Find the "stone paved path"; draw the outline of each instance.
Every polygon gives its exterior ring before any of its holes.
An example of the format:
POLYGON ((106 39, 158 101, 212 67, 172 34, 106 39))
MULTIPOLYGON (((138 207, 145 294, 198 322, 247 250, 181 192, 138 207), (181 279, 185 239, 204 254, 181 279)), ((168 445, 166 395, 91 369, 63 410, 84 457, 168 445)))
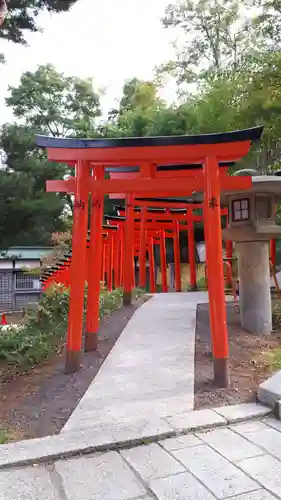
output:
POLYGON ((0 446, 0 500, 249 500, 281 500, 281 422, 267 416, 271 411, 267 408, 253 403, 193 411, 194 347, 197 303, 208 301, 205 293, 171 294, 155 296, 136 313, 120 337, 108 358, 60 435, 0 446))
POLYGON ((75 429, 91 428, 102 426, 110 428, 118 422, 119 426, 130 422, 164 416, 183 411, 193 410, 194 398, 194 359, 196 316, 197 303, 208 301, 207 293, 203 292, 178 294, 172 293, 155 295, 137 311, 126 327, 88 390, 64 427, 63 432, 75 429))
POLYGON ((281 499, 281 422, 270 418, 255 420, 215 429, 181 436, 146 445, 121 450, 102 453, 30 467, 0 471, 0 500, 153 500, 213 500, 217 499, 248 500, 272 500, 281 499))

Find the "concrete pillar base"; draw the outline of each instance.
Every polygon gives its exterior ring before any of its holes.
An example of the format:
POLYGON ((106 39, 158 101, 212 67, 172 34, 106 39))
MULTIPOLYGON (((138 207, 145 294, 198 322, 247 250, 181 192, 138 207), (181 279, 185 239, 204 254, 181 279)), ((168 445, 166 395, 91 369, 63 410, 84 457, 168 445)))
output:
POLYGON ((214 385, 219 388, 228 388, 229 386, 229 360, 226 358, 223 358, 219 359, 214 359, 213 361, 214 377, 214 385))
POLYGON ((272 330, 272 316, 270 286, 269 253, 269 246, 267 241, 254 241, 250 242, 242 242, 236 243, 236 247, 238 255, 238 270, 240 282, 239 287, 241 326, 248 331, 256 335, 270 334, 272 330))
POLYGON ((65 373, 68 374, 75 373, 79 371, 80 367, 81 356, 81 352, 79 351, 67 351, 66 355, 65 366, 65 373))
POLYGON ((85 352, 87 352, 96 351, 98 348, 98 335, 97 333, 87 332, 85 336, 85 352))
POLYGON ((123 292, 123 306, 130 306, 132 302, 132 293, 130 292, 123 292))

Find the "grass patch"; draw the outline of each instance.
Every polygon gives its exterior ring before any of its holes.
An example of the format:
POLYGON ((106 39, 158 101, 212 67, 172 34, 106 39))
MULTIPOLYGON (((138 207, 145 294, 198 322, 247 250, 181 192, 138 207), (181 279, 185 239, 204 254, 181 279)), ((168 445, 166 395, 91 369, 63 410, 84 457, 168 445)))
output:
POLYGON ((0 445, 1 445, 5 444, 9 442, 11 438, 11 436, 9 432, 7 430, 3 429, 0 428, 0 445))
MULTIPOLYGON (((54 285, 47 290, 42 296, 38 305, 37 310, 28 312, 26 317, 25 324, 20 326, 20 328, 10 327, 6 330, 0 331, 0 361, 6 363, 10 366, 19 367, 24 369, 37 364, 47 359, 60 348, 67 332, 69 296, 69 290, 59 285, 54 285)), ((102 286, 100 296, 100 320, 104 317, 122 306, 122 291, 119 289, 109 292, 102 286)), ((85 295, 84 317, 85 319, 87 290, 86 288, 85 295)), ((140 295, 141 291, 137 290, 134 295, 140 295)))
POLYGON ((273 371, 276 371, 281 370, 281 348, 277 348, 272 351, 271 368, 272 366, 273 371))

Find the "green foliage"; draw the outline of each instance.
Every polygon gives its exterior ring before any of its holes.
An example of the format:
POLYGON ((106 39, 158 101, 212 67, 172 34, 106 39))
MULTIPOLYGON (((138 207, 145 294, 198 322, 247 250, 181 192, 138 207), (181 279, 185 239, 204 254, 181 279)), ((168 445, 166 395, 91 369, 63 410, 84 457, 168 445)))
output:
POLYGON ((18 87, 9 87, 10 95, 6 100, 6 104, 13 110, 14 115, 18 118, 23 118, 26 124, 30 127, 52 136, 92 136, 94 127, 94 121, 100 114, 100 98, 98 93, 94 91, 92 79, 81 79, 77 77, 67 77, 56 71, 52 64, 39 66, 35 72, 25 72, 22 76, 18 87))
POLYGON ((9 442, 11 437, 9 432, 8 431, 4 429, 0 429, 0 445, 5 444, 9 442))
MULTIPOLYGON (((0 337, 0 360, 5 361, 10 365, 17 366, 24 369, 34 365, 46 359, 60 347, 62 340, 64 340, 67 328, 68 318, 69 290, 59 285, 55 285, 52 287, 48 288, 41 298, 36 311, 28 311, 25 324, 18 327, 9 327, 5 330, 2 329, 0 337)), ((119 289, 109 292, 104 288, 101 288, 100 299, 100 319, 122 306, 122 293, 119 289)), ((85 292, 85 303, 86 305, 87 286, 85 292)))
POLYGON ((100 134, 107 136, 130 136, 135 137, 148 135, 152 135, 149 130, 155 121, 157 114, 160 110, 165 109, 165 103, 158 97, 158 88, 157 84, 150 81, 143 81, 135 78, 124 83, 123 95, 120 101, 119 109, 114 109, 110 111, 108 123, 100 129, 100 134))
POLYGON ((281 348, 277 348, 272 351, 270 358, 270 364, 272 368, 273 371, 276 371, 281 370, 281 348))
POLYGON ((3 126, 0 138, 0 147, 3 151, 4 168, 0 169, 0 198, 1 208, 0 231, 0 248, 4 249, 13 245, 31 245, 50 244, 52 239, 52 233, 64 231, 68 226, 67 216, 63 214, 72 212, 72 199, 70 195, 63 193, 59 195, 46 192, 46 180, 61 179, 72 171, 64 164, 52 163, 48 162, 45 152, 37 148, 35 142, 35 134, 83 136, 95 134, 94 127, 95 118, 100 114, 99 94, 93 90, 92 80, 82 80, 78 78, 69 78, 58 72, 51 65, 41 66, 34 73, 28 72, 23 74, 18 87, 10 87, 10 95, 6 100, 7 105, 12 108, 14 115, 21 121, 16 124, 7 124, 3 126))
POLYGON ((272 318, 273 326, 275 329, 279 329, 281 326, 281 301, 279 298, 272 306, 272 318))
MULTIPOLYGON (((207 288, 206 278, 205 277, 201 277, 201 278, 197 280, 197 286, 198 290, 205 291, 207 288)), ((187 291, 193 291, 191 287, 189 286, 187 291)))
POLYGON ((41 10, 45 9, 51 12, 59 12, 68 11, 71 6, 75 4, 77 0, 11 0, 7 1, 8 13, 0 32, 0 38, 22 44, 26 44, 25 37, 25 32, 30 31, 35 32, 40 29, 36 24, 36 18, 41 10))
POLYGON ((243 15, 242 4, 239 0, 181 0, 167 7, 163 23, 166 28, 176 28, 180 35, 180 42, 175 42, 177 58, 164 65, 160 70, 171 72, 176 76, 179 82, 192 82, 202 78, 213 78, 230 69, 234 72, 243 65, 250 51, 256 49, 259 38, 258 33, 250 19, 243 15))

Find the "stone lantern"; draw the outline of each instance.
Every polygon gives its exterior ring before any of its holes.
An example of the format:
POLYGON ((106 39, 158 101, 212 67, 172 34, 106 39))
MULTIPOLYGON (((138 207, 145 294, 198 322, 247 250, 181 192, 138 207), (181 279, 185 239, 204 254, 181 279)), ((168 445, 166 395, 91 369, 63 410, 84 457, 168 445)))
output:
MULTIPOLYGON (((254 175, 252 179, 252 187, 250 191, 225 193, 221 197, 222 203, 228 205, 229 212, 228 227, 223 230, 223 239, 235 242, 238 260, 238 271, 240 282, 239 292, 240 303, 241 325, 244 329, 257 334, 271 334, 272 326, 271 297, 270 290, 269 240, 277 237, 281 234, 281 227, 276 224, 275 217, 275 206, 281 199, 281 178, 274 176, 262 176, 254 175)), ((245 175, 249 175, 245 170, 245 175)))

